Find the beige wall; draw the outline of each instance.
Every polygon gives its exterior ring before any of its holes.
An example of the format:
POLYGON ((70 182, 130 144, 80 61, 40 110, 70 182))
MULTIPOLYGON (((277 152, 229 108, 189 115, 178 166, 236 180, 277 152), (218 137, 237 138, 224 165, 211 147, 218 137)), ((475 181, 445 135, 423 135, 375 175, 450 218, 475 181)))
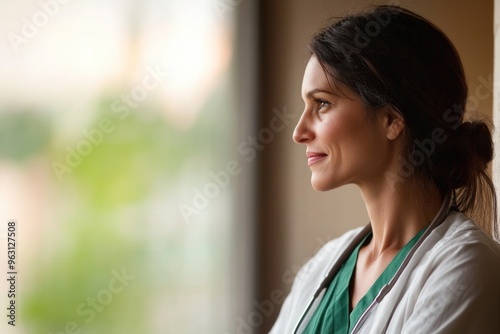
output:
MULTIPOLYGON (((349 229, 368 223, 366 210, 356 187, 350 186, 324 193, 317 193, 310 187, 310 172, 306 164, 305 147, 294 144, 291 138, 294 126, 290 125, 265 151, 261 168, 261 187, 266 195, 261 199, 260 232, 256 235, 262 243, 263 253, 258 258, 260 270, 258 285, 258 300, 267 299, 273 289, 288 291, 289 283, 281 277, 285 271, 295 270, 326 241, 349 229)), ((331 15, 340 15, 349 8, 364 8, 369 1, 321 0, 280 0, 261 2, 264 49, 260 55, 264 58, 261 73, 261 108, 265 114, 275 107, 280 109, 284 105, 298 116, 302 111, 303 103, 299 94, 303 72, 307 58, 306 46, 312 33, 324 24, 331 15)), ((486 91, 480 90, 479 95, 474 92, 481 76, 487 81, 493 70, 493 1, 420 0, 410 1, 401 0, 401 5, 423 15, 440 27, 455 44, 462 58, 473 97, 470 105, 477 105, 484 114, 491 115, 492 98, 483 99, 486 91)), ((261 329, 264 334, 273 321, 275 313, 261 329)), ((265 125, 269 116, 265 115, 261 125, 265 125)), ((388 4, 387 0, 375 3, 388 4)))
MULTIPOLYGON (((495 0, 494 3, 494 73, 495 82, 499 82, 500 78, 500 36, 498 33, 500 25, 500 0, 495 0)), ((494 88, 495 90, 493 107, 493 114, 494 124, 496 129, 500 129, 500 86, 496 84, 494 88)), ((498 190, 500 186, 500 155, 496 154, 493 161, 493 181, 498 190)), ((494 131, 494 143, 500 143, 500 130, 494 131)), ((500 207, 497 211, 498 216, 500 216, 500 207)))

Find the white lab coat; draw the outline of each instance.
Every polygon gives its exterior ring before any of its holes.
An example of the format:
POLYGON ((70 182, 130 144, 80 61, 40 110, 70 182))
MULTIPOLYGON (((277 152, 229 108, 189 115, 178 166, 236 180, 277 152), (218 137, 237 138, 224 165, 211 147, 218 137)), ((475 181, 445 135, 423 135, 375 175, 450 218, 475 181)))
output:
MULTIPOLYGON (((353 333, 427 334, 434 333, 469 333, 473 334, 500 333, 500 246, 461 213, 454 211, 443 214, 444 220, 438 225, 429 228, 410 252, 391 282, 382 289, 379 295, 353 330, 353 333)), ((368 231, 369 227, 352 230, 326 244, 297 274, 290 293, 285 300, 277 320, 270 333, 275 334, 291 334, 307 308, 314 294, 332 267, 344 261, 338 261, 342 254, 348 254, 368 231)), ((320 302, 323 292, 312 304, 296 333, 301 333, 320 302)))

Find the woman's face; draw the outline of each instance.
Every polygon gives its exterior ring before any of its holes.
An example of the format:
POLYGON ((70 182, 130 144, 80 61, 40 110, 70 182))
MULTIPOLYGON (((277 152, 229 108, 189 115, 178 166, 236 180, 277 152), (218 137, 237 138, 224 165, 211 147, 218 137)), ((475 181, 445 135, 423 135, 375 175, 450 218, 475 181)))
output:
POLYGON ((306 151, 308 164, 312 172, 311 182, 314 189, 320 191, 329 190, 350 183, 361 185, 370 182, 383 182, 384 174, 392 163, 393 157, 390 153, 389 144, 383 117, 377 116, 375 120, 369 120, 359 96, 341 84, 334 85, 333 79, 328 80, 326 74, 315 56, 312 56, 307 64, 302 85, 302 97, 305 103, 305 108, 293 134, 294 141, 306 145, 306 151), (341 92, 333 91, 337 87, 341 88, 341 92))

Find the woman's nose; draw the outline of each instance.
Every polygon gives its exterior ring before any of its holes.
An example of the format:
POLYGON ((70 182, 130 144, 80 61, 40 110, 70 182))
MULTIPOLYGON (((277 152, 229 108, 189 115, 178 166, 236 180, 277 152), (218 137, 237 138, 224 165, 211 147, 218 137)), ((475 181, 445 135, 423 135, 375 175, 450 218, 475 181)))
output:
POLYGON ((310 130, 310 126, 308 123, 306 112, 304 112, 298 122, 294 130, 293 135, 293 140, 297 143, 306 143, 313 139, 314 136, 312 131, 310 130))

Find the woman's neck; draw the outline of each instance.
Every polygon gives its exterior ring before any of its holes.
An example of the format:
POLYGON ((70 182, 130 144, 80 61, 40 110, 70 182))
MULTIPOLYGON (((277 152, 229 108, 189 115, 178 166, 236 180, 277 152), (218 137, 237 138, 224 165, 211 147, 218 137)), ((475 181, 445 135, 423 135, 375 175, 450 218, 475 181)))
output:
POLYGON ((381 186, 376 187, 360 186, 361 191, 368 213, 371 222, 373 234, 373 238, 368 246, 373 257, 378 257, 387 251, 392 252, 400 249, 418 233, 421 229, 430 224, 438 212, 443 202, 443 197, 437 187, 433 186, 426 187, 425 191, 414 182, 407 180, 407 181, 394 184, 389 184, 383 181, 381 186))

